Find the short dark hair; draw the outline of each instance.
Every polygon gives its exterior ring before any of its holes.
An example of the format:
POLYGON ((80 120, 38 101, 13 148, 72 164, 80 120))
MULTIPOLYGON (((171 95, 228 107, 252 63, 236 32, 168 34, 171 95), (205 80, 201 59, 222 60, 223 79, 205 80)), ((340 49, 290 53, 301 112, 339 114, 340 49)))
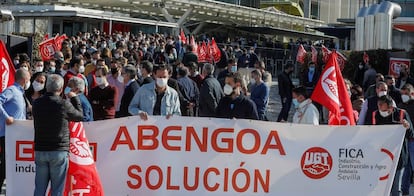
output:
POLYGON ((179 67, 177 71, 177 75, 180 76, 184 77, 188 75, 188 71, 189 72, 187 67, 179 67))
POLYGON ((388 106, 392 106, 394 101, 393 101, 392 97, 388 95, 385 95, 378 98, 378 103, 384 103, 388 105, 388 106))
POLYGON ((288 62, 290 63, 285 64, 284 69, 285 70, 290 69, 288 68, 293 68, 294 67, 292 63, 288 62))
POLYGON ((169 73, 169 69, 167 65, 163 64, 157 64, 159 65, 155 65, 153 68, 153 73, 155 73, 159 70, 167 70, 169 73))
POLYGON ((101 70, 101 72, 103 76, 107 76, 108 72, 108 68, 107 70, 106 67, 100 67, 99 69, 98 67, 96 71, 101 70))
POLYGON ((262 76, 261 72, 259 70, 255 69, 252 71, 251 70, 251 74, 254 74, 260 77, 259 78, 263 77, 262 76))
POLYGON ((410 84, 406 84, 400 89, 403 90, 407 90, 409 93, 414 92, 414 87, 410 84))
POLYGON ((228 73, 226 76, 226 77, 231 78, 233 79, 235 83, 240 83, 242 87, 244 85, 243 78, 242 80, 242 75, 238 72, 230 72, 232 73, 228 73))
POLYGON ((229 60, 228 58, 227 64, 231 64, 235 63, 235 59, 231 58, 229 60))
POLYGON ((137 71, 135 67, 131 65, 127 65, 123 67, 125 73, 129 75, 129 79, 134 79, 136 77, 137 71))
POLYGON ((294 88, 293 88, 292 92, 299 96, 300 95, 304 96, 306 99, 310 97, 309 96, 305 87, 301 86, 298 87, 294 88))
POLYGON ((79 63, 83 60, 81 56, 74 56, 71 60, 69 66, 71 68, 75 67, 76 64, 81 64, 79 63))
POLYGON ((194 47, 191 45, 187 45, 187 52, 193 51, 194 47))
POLYGON ((148 72, 146 73, 151 73, 153 71, 154 67, 154 65, 149 61, 142 61, 141 64, 142 68, 146 70, 148 72))

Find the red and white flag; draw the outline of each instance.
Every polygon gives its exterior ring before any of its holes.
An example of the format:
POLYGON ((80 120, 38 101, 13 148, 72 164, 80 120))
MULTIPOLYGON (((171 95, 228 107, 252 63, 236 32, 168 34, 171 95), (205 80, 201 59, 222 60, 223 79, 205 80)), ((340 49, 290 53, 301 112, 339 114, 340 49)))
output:
POLYGON ((68 170, 64 195, 77 196, 77 195, 98 196, 104 196, 104 191, 96 167, 95 161, 85 134, 85 129, 82 122, 69 122, 70 138, 69 161, 69 168, 68 170))
POLYGON ((312 63, 313 61, 316 65, 317 63, 318 55, 317 57, 318 53, 318 52, 314 46, 311 46, 312 59, 312 63))
POLYGON ((337 60, 337 54, 335 50, 329 55, 329 59, 324 69, 311 97, 312 100, 317 102, 326 107, 330 111, 329 118, 329 125, 355 125, 355 121, 352 106, 349 95, 346 88, 337 60))
POLYGON ((221 57, 221 52, 219 48, 216 43, 215 39, 213 37, 211 43, 210 41, 210 45, 209 49, 210 49, 209 53, 212 57, 214 62, 216 63, 220 61, 221 57))
POLYGON ((344 69, 346 61, 347 61, 347 59, 343 54, 338 51, 337 52, 337 61, 341 71, 344 69))
POLYGON ((62 48, 62 44, 64 40, 68 38, 65 34, 59 36, 58 34, 55 38, 55 42, 57 50, 59 50, 59 52, 62 48))
POLYGON ((50 39, 49 38, 49 34, 47 32, 44 36, 43 41, 46 40, 50 39))
POLYGON ((0 41, 0 81, 1 79, 0 93, 9 86, 11 86, 14 82, 15 69, 14 66, 13 62, 12 62, 5 45, 3 41, 1 39, 0 41))
POLYGON ((182 42, 182 44, 187 44, 187 39, 185 34, 183 30, 184 29, 181 29, 180 34, 180 38, 182 42))
POLYGON ((322 48, 323 62, 325 63, 327 62, 330 56, 331 52, 330 50, 323 45, 322 44, 322 48))
POLYGON ((364 50, 363 59, 364 63, 367 64, 369 63, 369 56, 364 50))
POLYGON ((304 64, 306 55, 307 53, 302 44, 300 44, 298 50, 297 54, 296 61, 302 64, 304 64))
POLYGON ((189 44, 193 46, 193 52, 195 52, 198 56, 198 46, 195 41, 193 34, 190 38, 190 43, 189 44))
POLYGON ((55 40, 56 39, 53 38, 49 39, 40 43, 39 46, 39 50, 43 61, 46 61, 52 59, 57 50, 58 50, 56 44, 55 45, 55 40))
POLYGON ((198 61, 201 62, 208 62, 209 58, 207 57, 209 57, 207 45, 204 40, 201 45, 198 46, 198 61))

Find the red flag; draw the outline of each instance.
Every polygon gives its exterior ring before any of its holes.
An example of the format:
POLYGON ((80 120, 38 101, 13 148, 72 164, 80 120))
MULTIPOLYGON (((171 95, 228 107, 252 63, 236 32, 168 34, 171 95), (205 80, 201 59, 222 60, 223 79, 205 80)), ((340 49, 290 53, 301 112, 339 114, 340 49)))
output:
POLYGON ((300 44, 298 50, 297 54, 296 61, 302 64, 304 64, 306 55, 307 53, 302 44, 300 44))
POLYGON ((327 62, 331 53, 331 51, 323 45, 322 44, 322 48, 323 62, 325 63, 327 62))
POLYGON ((208 55, 209 57, 208 52, 207 46, 204 40, 201 45, 198 48, 198 52, 199 56, 198 57, 199 62, 208 62, 208 55))
POLYGON ((183 30, 184 29, 181 29, 180 36, 180 38, 183 44, 187 44, 187 39, 185 34, 183 30))
POLYGON ((215 39, 213 37, 212 40, 210 44, 210 48, 209 46, 210 51, 209 52, 213 59, 215 63, 219 62, 221 58, 221 52, 219 48, 216 43, 215 39))
POLYGON ((56 36, 55 38, 55 42, 57 50, 61 50, 62 48, 62 44, 64 40, 68 38, 65 34, 64 34, 60 36, 56 36))
POLYGON ((316 65, 317 63, 317 58, 318 52, 314 46, 311 46, 312 56, 312 63, 313 61, 316 65))
POLYGON ((367 64, 369 63, 369 56, 364 50, 363 59, 364 63, 367 64))
POLYGON ((53 58, 53 56, 57 50, 57 47, 55 43, 55 39, 53 38, 46 40, 39 44, 39 49, 41 56, 43 60, 44 61, 49 60, 53 58))
POLYGON ((89 143, 86 137, 84 128, 82 122, 70 122, 69 125, 70 134, 69 165, 66 182, 65 191, 64 195, 77 195, 100 196, 104 196, 104 190, 102 186, 90 148, 89 143))
POLYGON ((195 41, 194 36, 191 36, 190 39, 190 43, 189 44, 193 46, 193 52, 195 52, 198 56, 198 46, 195 41))
POLYGON ((1 79, 0 93, 9 86, 11 86, 14 82, 14 77, 15 71, 14 64, 13 64, 6 48, 5 45, 1 39, 0 41, 0 81, 1 79))
POLYGON ((337 54, 338 54, 337 59, 337 61, 341 71, 344 69, 345 64, 347 60, 347 59, 343 54, 338 51, 337 54))
POLYGON ((329 124, 332 125, 355 125, 355 121, 353 113, 352 105, 337 61, 337 54, 334 50, 329 57, 329 59, 324 69, 311 97, 312 100, 317 102, 326 107, 330 111, 329 124))

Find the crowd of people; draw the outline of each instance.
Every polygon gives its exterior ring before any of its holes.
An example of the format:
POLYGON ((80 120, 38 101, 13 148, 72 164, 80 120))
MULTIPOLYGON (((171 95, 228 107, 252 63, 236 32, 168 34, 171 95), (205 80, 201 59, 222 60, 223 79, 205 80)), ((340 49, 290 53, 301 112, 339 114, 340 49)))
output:
MULTIPOLYGON (((56 181, 56 187, 52 188, 58 194, 62 189, 60 175, 68 162, 63 161, 59 165, 47 165, 57 157, 62 160, 62 152, 67 152, 68 136, 67 121, 93 121, 132 116, 145 120, 155 115, 165 116, 168 120, 171 116, 213 117, 220 118, 266 120, 316 125, 327 122, 327 111, 320 104, 312 102, 310 97, 321 74, 321 69, 311 61, 300 74, 300 86, 294 86, 290 76, 294 69, 293 64, 288 63, 277 77, 282 108, 277 119, 269 119, 267 114, 272 76, 266 69, 266 65, 256 53, 254 47, 225 46, 220 48, 221 58, 218 62, 199 62, 193 46, 183 44, 178 38, 159 34, 135 34, 116 32, 109 36, 96 30, 91 33, 79 33, 62 42, 62 49, 56 52, 53 58, 46 61, 36 58, 32 61, 26 53, 15 56, 13 60, 16 69, 15 84, 0 94, 0 121, 1 125, 0 136, 1 153, 0 184, 5 179, 4 152, 4 138, 5 126, 13 123, 14 119, 34 119, 35 131, 36 195, 44 195, 45 185, 49 178, 56 181), (51 133, 43 130, 58 130, 52 139, 44 136, 51 133), (52 122, 44 118, 55 114, 56 120, 52 122), (56 173, 47 173, 47 167, 54 168, 56 173), (291 111, 292 103, 294 107, 293 115, 291 111)), ((414 165, 414 136, 411 123, 414 116, 414 79, 410 77, 408 67, 403 67, 398 78, 377 73, 370 65, 360 64, 355 73, 355 77, 346 82, 357 122, 362 125, 403 124, 407 129, 407 140, 408 150, 401 159, 398 170, 403 173, 402 192, 407 193, 411 177, 411 169, 414 165)), ((399 191, 396 184, 392 192, 399 191)), ((396 177, 394 184, 399 183, 396 177)))

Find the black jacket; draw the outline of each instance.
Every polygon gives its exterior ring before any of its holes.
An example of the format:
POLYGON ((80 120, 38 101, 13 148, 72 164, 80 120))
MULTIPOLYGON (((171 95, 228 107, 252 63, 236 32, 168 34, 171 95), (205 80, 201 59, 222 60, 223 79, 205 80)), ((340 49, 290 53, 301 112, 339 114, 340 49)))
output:
POLYGON ((195 116, 197 113, 199 102, 199 90, 196 83, 187 76, 177 79, 178 85, 179 83, 181 93, 183 97, 182 103, 181 101, 180 103, 182 116, 195 116), (194 107, 191 111, 188 107, 190 103, 194 103, 194 107))
POLYGON ((257 120, 259 119, 257 109, 255 103, 251 100, 242 95, 240 95, 240 96, 233 100, 230 96, 226 96, 221 99, 218 106, 217 105, 216 113, 216 117, 221 118, 228 118, 233 119, 231 118, 244 119, 250 119, 257 120))
POLYGON ((135 80, 132 82, 127 86, 126 87, 123 95, 121 99, 120 105, 120 109, 117 117, 124 117, 131 116, 128 111, 128 108, 131 101, 138 89, 139 89, 139 85, 137 81, 135 80))
POLYGON ((204 117, 215 117, 216 115, 216 109, 222 97, 224 96, 223 91, 220 84, 216 78, 212 75, 208 75, 203 81, 203 83, 200 89, 199 113, 199 116, 204 117))
POLYGON ((190 61, 191 62, 198 63, 198 56, 193 52, 188 52, 184 53, 182 62, 185 66, 189 66, 190 61))
POLYGON ((35 151, 68 151, 69 147, 69 134, 68 121, 83 121, 83 113, 81 103, 77 96, 70 99, 70 103, 64 100, 59 96, 57 96, 51 93, 46 93, 45 95, 35 100, 32 107, 33 118, 34 120, 35 135, 34 139, 35 147, 35 151))
POLYGON ((283 98, 292 98, 292 94, 293 84, 288 74, 284 71, 278 76, 278 81, 279 95, 283 98))

